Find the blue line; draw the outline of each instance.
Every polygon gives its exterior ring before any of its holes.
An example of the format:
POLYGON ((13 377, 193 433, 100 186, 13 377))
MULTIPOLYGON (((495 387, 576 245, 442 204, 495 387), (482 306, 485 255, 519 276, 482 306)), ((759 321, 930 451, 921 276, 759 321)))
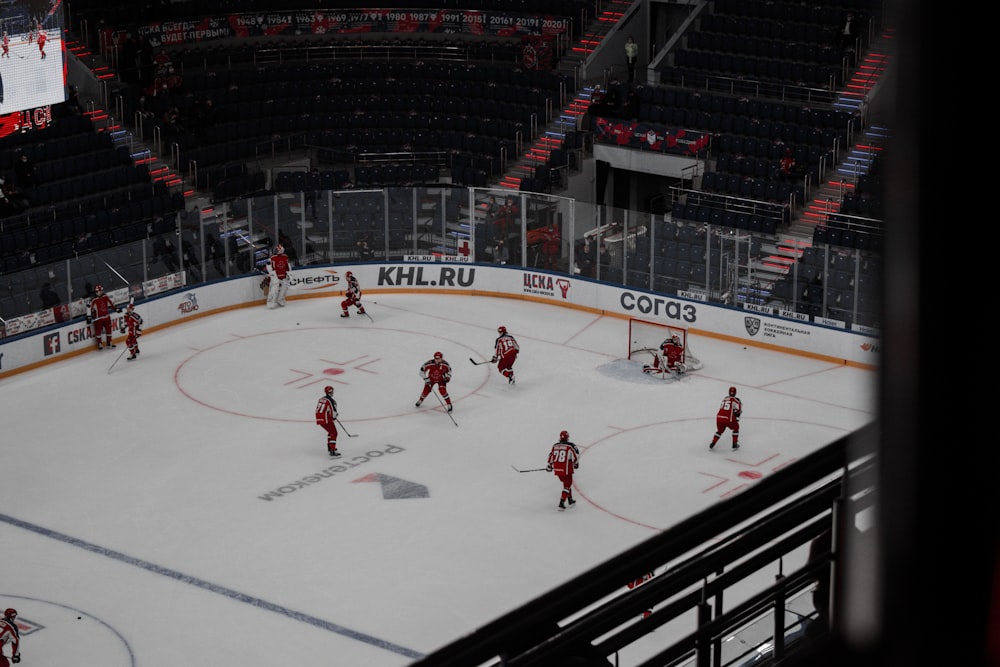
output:
POLYGON ((0 514, 0 521, 121 562, 206 590, 255 607, 265 609, 308 624, 412 659, 422 658, 423 654, 339 625, 254 597, 136 558, 54 531, 16 519, 5 514, 0 514))

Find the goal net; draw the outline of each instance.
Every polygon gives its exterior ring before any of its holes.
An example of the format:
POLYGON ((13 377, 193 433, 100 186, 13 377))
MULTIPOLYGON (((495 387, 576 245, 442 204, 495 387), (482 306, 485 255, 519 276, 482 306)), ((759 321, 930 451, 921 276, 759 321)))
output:
POLYGON ((629 348, 628 359, 650 364, 654 354, 658 353, 663 342, 674 335, 678 336, 684 349, 682 360, 689 370, 696 370, 702 368, 703 364, 692 351, 686 328, 672 325, 631 318, 629 322, 629 348))

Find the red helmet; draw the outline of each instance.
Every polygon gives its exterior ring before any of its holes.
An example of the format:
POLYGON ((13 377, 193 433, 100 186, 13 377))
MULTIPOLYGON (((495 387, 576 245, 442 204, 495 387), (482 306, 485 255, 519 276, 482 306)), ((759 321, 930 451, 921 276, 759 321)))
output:
POLYGON ((17 615, 17 611, 13 608, 7 608, 4 613, 5 620, 12 621, 17 615))
POLYGON ((728 391, 729 396, 736 396, 737 391, 736 387, 731 386, 728 391))
POLYGON ((95 293, 100 293, 104 291, 103 285, 97 284, 94 288, 95 293))
POLYGON ((439 351, 434 353, 433 357, 436 361, 437 360, 443 359, 443 354, 439 351))
POLYGON ((275 246, 274 250, 274 254, 284 254, 284 249, 282 244, 279 244, 275 246))
POLYGON ((502 335, 507 334, 507 329, 506 327, 502 325, 498 327, 497 332, 502 335))
POLYGON ((324 389, 325 394, 328 396, 333 394, 334 392, 334 387, 332 386, 326 386, 324 389))
POLYGON ((350 271, 347 271, 345 275, 347 278, 351 278, 353 275, 354 274, 350 271))
POLYGON ((567 430, 564 430, 560 432, 559 437, 559 441, 562 442, 567 442, 569 439, 569 434, 567 430))

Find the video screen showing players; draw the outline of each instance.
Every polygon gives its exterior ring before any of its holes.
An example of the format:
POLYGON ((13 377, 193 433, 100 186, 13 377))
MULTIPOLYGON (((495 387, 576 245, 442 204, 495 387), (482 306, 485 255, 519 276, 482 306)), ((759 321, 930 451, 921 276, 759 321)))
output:
POLYGON ((66 72, 64 46, 65 23, 62 0, 0 0, 0 115, 61 103, 66 100, 66 72))

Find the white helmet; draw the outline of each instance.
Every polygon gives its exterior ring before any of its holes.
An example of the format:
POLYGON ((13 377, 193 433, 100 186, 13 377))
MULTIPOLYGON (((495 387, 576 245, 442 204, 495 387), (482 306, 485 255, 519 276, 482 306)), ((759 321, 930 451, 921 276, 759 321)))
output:
POLYGON ((274 250, 274 254, 284 254, 284 249, 282 244, 279 244, 275 246, 274 250))

